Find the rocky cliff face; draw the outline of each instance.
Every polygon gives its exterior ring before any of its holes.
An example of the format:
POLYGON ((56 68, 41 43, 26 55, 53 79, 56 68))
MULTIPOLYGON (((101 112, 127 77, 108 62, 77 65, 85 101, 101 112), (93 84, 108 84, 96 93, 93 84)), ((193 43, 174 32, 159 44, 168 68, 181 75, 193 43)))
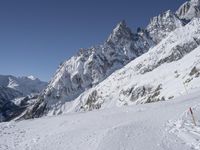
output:
POLYGON ((10 119, 14 112, 15 113, 16 113, 18 109, 18 105, 17 107, 13 102, 9 101, 17 97, 21 97, 23 94, 13 89, 5 87, 0 86, 0 122, 2 121, 6 121, 10 119))
POLYGON ((148 31, 150 35, 156 43, 158 43, 163 39, 171 32, 178 28, 182 27, 184 24, 184 22, 179 19, 177 15, 176 15, 171 11, 169 10, 163 13, 158 16, 157 16, 152 19, 151 19, 150 23, 147 27, 147 31, 148 31))

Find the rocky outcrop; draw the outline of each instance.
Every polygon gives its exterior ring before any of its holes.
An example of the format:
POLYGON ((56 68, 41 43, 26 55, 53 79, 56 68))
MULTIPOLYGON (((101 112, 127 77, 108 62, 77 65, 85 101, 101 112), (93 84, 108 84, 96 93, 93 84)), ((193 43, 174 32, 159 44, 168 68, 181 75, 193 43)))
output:
POLYGON ((152 19, 151 19, 150 23, 147 27, 147 30, 152 38, 156 43, 158 43, 163 39, 170 33, 176 29, 181 27, 185 24, 178 18, 178 16, 173 13, 173 12, 169 10, 163 13, 158 16, 157 16, 152 19))
POLYGON ((190 0, 186 2, 182 5, 180 7, 177 11, 176 13, 179 18, 184 20, 188 22, 194 18, 196 17, 200 17, 200 0, 190 0))

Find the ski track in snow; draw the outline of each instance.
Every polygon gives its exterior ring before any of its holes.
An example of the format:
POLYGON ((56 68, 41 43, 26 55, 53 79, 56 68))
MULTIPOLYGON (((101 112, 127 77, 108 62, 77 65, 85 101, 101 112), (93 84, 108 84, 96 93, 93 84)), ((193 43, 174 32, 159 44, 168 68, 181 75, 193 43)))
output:
MULTIPOLYGON (((199 106, 200 100, 199 101, 200 94, 198 89, 198 91, 171 101, 132 106, 128 106, 120 108, 114 108, 84 113, 74 113, 51 117, 45 117, 37 119, 16 122, 0 123, 0 150, 46 150, 44 149, 53 150, 61 150, 65 149, 70 150, 139 150, 183 150, 198 149, 199 143, 196 139, 199 139, 200 133, 199 127, 193 127, 191 119, 187 119, 188 116, 186 110, 190 107, 195 105, 199 106)), ((195 107, 195 113, 199 113, 199 107, 195 107)))

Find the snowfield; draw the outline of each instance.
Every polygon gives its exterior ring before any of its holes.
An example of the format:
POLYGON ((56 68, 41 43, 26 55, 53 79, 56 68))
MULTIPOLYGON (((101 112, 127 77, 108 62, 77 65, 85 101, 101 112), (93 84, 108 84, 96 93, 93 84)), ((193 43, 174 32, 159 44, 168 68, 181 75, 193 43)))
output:
POLYGON ((200 89, 196 89, 180 97, 173 100, 147 104, 142 105, 126 106, 119 108, 113 108, 83 113, 74 113, 49 117, 43 117, 38 119, 28 120, 17 122, 0 123, 0 150, 64 150, 62 149, 70 150, 148 150, 182 150, 199 149, 200 129, 200 89), (191 117, 188 113, 188 108, 193 106, 194 114, 196 117, 198 126, 196 128, 191 121, 191 117))

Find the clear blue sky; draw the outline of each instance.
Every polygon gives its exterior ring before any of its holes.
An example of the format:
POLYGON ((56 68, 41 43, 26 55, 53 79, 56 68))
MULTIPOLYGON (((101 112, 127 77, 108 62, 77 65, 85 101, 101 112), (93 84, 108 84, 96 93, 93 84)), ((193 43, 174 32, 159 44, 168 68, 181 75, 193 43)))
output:
POLYGON ((168 9, 175 10, 186 0, 0 0, 0 74, 11 74, 17 76, 33 75, 47 81, 52 77, 58 66, 61 62, 67 59, 77 52, 79 48, 86 48, 101 43, 106 40, 106 39, 112 30, 119 21, 125 19, 129 27, 131 27, 133 31, 140 26, 144 27, 149 23, 150 18, 168 9))

